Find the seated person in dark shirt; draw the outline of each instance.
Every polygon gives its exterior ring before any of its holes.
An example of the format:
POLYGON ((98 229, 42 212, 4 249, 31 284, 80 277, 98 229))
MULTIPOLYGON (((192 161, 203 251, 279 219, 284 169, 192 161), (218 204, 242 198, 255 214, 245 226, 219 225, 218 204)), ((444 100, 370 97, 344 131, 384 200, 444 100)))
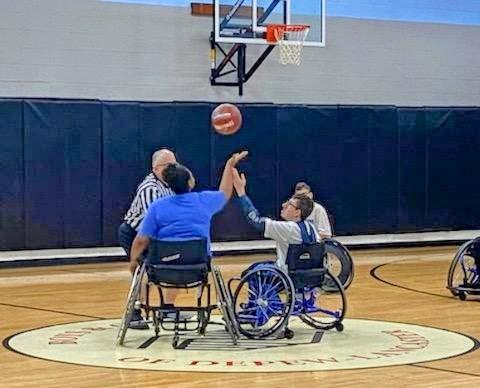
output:
POLYGON ((191 192, 195 185, 195 178, 188 168, 179 164, 172 164, 166 167, 163 173, 163 179, 176 195, 157 200, 150 206, 144 219, 139 229, 138 234, 133 242, 130 257, 130 270, 134 272, 138 264, 142 252, 148 247, 150 239, 175 241, 180 240, 189 240, 199 238, 207 238, 207 254, 211 256, 210 245, 210 226, 213 215, 221 211, 233 192, 233 170, 238 162, 247 156, 248 152, 244 151, 232 155, 226 162, 218 191, 211 191, 191 192))

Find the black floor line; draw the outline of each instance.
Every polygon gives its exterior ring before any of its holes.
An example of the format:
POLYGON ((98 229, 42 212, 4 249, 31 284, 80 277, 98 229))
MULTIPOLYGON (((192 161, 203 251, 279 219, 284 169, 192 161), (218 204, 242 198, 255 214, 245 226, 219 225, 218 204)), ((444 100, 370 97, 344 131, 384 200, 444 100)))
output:
POLYGON ((449 300, 456 299, 452 296, 443 295, 415 289, 397 284, 383 279, 376 273, 378 269, 385 266, 402 261, 403 260, 399 260, 394 262, 381 264, 377 266, 370 270, 370 275, 375 279, 381 282, 389 285, 395 287, 403 289, 417 293, 433 296, 449 299, 451 299, 449 300))
POLYGON ((480 374, 471 373, 453 370, 446 369, 442 368, 438 368, 427 366, 412 364, 409 366, 420 368, 428 369, 432 370, 458 374, 471 376, 476 377, 480 377, 480 374))
POLYGON ((97 319, 108 319, 101 317, 74 313, 62 311, 47 309, 29 306, 11 304, 5 303, 1 303, 0 301, 0 305, 9 307, 26 309, 33 310, 48 312, 61 314, 75 316, 79 317, 83 317, 97 319))

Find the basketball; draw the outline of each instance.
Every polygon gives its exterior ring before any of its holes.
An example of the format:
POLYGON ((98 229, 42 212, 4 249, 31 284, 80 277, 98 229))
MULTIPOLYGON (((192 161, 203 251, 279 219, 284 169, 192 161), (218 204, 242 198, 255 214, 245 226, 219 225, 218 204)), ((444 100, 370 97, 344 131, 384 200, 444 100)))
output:
POLYGON ((216 132, 222 135, 232 135, 238 131, 242 124, 242 116, 240 111, 237 106, 228 103, 224 103, 216 107, 213 111, 211 115, 211 121, 212 125, 216 132))

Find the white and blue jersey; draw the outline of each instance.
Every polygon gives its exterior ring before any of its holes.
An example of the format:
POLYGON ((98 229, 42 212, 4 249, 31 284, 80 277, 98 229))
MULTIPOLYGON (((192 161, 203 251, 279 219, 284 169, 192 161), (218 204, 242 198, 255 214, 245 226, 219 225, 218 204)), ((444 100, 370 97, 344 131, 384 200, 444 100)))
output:
POLYGON ((319 235, 312 221, 308 220, 298 222, 290 221, 276 221, 265 217, 261 217, 258 211, 254 206, 250 199, 246 195, 239 198, 241 208, 249 223, 259 230, 263 232, 265 238, 269 238, 276 241, 276 252, 277 256, 276 265, 283 269, 287 269, 286 260, 289 244, 311 243, 320 241, 319 235))

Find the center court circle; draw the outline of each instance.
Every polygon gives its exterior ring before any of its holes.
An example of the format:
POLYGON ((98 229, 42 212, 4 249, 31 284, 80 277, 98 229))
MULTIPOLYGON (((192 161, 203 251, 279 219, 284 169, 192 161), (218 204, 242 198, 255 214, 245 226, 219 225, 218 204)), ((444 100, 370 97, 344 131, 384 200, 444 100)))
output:
MULTIPOLYGON (((467 336, 442 329, 402 323, 356 319, 344 319, 344 332, 330 331, 316 331, 306 326, 298 318, 291 318, 289 326, 296 334, 292 340, 282 339, 252 340, 241 339, 235 347, 221 325, 208 325, 206 336, 202 337, 193 334, 181 337, 179 344, 184 349, 172 349, 170 332, 161 332, 157 340, 152 330, 144 331, 128 330, 124 346, 114 346, 119 320, 101 320, 63 324, 36 329, 14 335, 4 340, 4 346, 23 355, 59 362, 102 367, 165 371, 211 372, 288 372, 336 370, 393 366, 431 361, 457 356, 476 349, 478 342, 467 336)), ((213 320, 221 323, 221 317, 215 316, 213 320)))

